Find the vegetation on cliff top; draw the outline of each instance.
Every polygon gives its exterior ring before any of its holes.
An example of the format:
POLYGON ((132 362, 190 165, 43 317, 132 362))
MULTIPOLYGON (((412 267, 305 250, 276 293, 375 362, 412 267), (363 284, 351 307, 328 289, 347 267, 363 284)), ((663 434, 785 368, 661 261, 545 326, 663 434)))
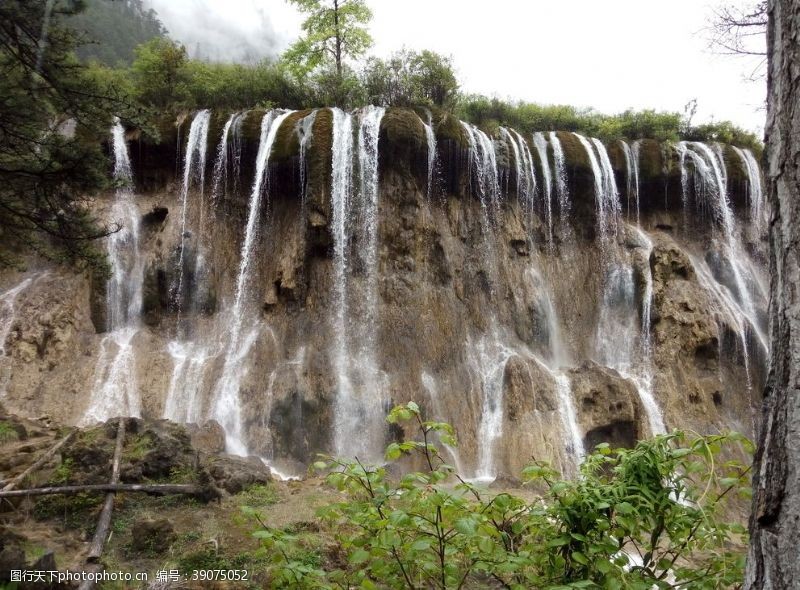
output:
POLYGON ((304 109, 335 105, 350 109, 364 104, 439 107, 462 119, 492 130, 498 125, 511 126, 523 133, 554 130, 574 131, 608 141, 616 139, 638 139, 718 141, 761 151, 759 138, 727 121, 693 125, 693 102, 688 105, 685 113, 629 110, 613 115, 567 105, 547 105, 460 93, 452 58, 429 50, 415 51, 404 49, 384 58, 370 56, 359 62, 373 42, 367 28, 372 12, 363 0, 347 0, 333 3, 321 0, 294 0, 295 5, 308 16, 303 24, 303 36, 276 61, 266 60, 250 65, 208 62, 190 59, 182 46, 164 37, 157 37, 137 47, 132 66, 114 69, 95 61, 91 67, 99 79, 113 79, 143 104, 161 112, 209 108, 233 111, 259 106, 304 109))

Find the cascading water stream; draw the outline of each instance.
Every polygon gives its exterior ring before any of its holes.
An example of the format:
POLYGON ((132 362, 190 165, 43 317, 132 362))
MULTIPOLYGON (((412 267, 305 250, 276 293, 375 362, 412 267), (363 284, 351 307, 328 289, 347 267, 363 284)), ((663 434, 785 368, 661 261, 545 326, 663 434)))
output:
POLYGON ((566 449, 567 455, 572 457, 574 462, 576 472, 586 454, 580 428, 578 424, 576 414, 572 393, 572 387, 570 378, 565 372, 559 372, 553 374, 555 381, 559 407, 559 414, 561 418, 563 429, 568 434, 566 449))
POLYGON ((205 174, 208 132, 211 112, 206 109, 197 112, 191 123, 184 160, 183 179, 181 194, 181 237, 178 262, 176 271, 178 276, 177 280, 173 287, 172 298, 180 313, 185 302, 186 294, 186 276, 190 271, 189 264, 195 273, 202 265, 202 257, 199 240, 195 240, 194 260, 190 262, 188 258, 186 240, 192 237, 189 219, 189 194, 193 180, 199 188, 200 196, 200 226, 198 230, 202 227, 203 207, 203 194, 205 174))
POLYGON ((347 278, 349 271, 348 217, 352 188, 353 162, 353 135, 351 115, 337 108, 332 110, 333 120, 331 188, 331 206, 332 210, 331 229, 333 236, 334 264, 334 287, 332 307, 334 311, 333 326, 333 363, 337 378, 337 397, 335 411, 334 447, 338 455, 353 456, 365 448, 357 445, 358 439, 351 438, 350 423, 357 418, 350 414, 350 408, 355 405, 353 388, 350 377, 348 364, 349 352, 349 314, 347 296, 347 278))
POLYGON ((316 120, 317 110, 313 110, 310 114, 303 118, 298 126, 299 140, 299 159, 300 181, 301 198, 304 208, 306 203, 308 190, 307 181, 307 155, 308 147, 313 139, 313 127, 316 120))
MULTIPOLYGON (((548 204, 552 202, 553 184, 553 179, 551 173, 547 152, 547 141, 541 131, 533 134, 533 142, 540 162, 540 166, 542 173, 542 184, 541 195, 544 202, 548 204)), ((552 211, 552 206, 547 209, 552 211)))
POLYGON ((482 393, 481 413, 477 433, 478 450, 477 465, 474 480, 481 482, 493 481, 496 476, 496 466, 494 460, 495 447, 502 434, 504 416, 503 395, 505 369, 509 359, 515 356, 515 352, 503 344, 497 328, 493 326, 489 332, 473 344, 468 338, 467 349, 471 353, 470 364, 477 375, 482 393))
POLYGON ((653 394, 652 353, 650 327, 653 291, 653 283, 649 260, 653 245, 648 236, 635 226, 629 230, 636 233, 643 255, 641 296, 637 303, 633 263, 628 253, 618 252, 608 261, 595 337, 595 354, 598 362, 614 369, 634 384, 647 417, 651 435, 664 434, 666 430, 662 412, 653 394))
POLYGON ((725 163, 720 150, 715 151, 701 142, 680 142, 677 148, 680 155, 682 184, 684 190, 683 203, 688 203, 689 170, 686 165, 687 158, 693 164, 695 198, 700 200, 700 205, 711 209, 714 218, 722 230, 722 253, 730 271, 733 283, 724 285, 731 293, 734 303, 746 319, 746 325, 754 331, 760 342, 766 342, 766 337, 761 329, 753 298, 754 287, 763 291, 760 281, 755 275, 739 236, 735 219, 727 194, 727 175, 724 171, 725 163))
POLYGON ((635 207, 636 219, 638 225, 640 221, 640 200, 639 161, 639 151, 640 145, 639 141, 635 141, 630 145, 626 142, 621 140, 620 143, 622 147, 626 165, 626 197, 628 205, 628 218, 630 214, 631 201, 633 201, 635 207))
POLYGON ((0 359, 4 358, 6 354, 6 342, 14 322, 16 313, 16 301, 19 295, 29 287, 34 281, 36 277, 28 277, 15 286, 0 294, 0 359))
MULTIPOLYGON (((428 420, 447 421, 447 417, 445 413, 436 379, 429 373, 423 371, 420 375, 420 379, 423 386, 427 392, 432 403, 434 415, 427 418, 428 420)), ((458 448, 442 443, 444 448, 452 458, 457 473, 462 474, 464 473, 458 448)))
POLYGON ((231 189, 236 193, 241 159, 242 143, 241 129, 243 122, 247 115, 247 111, 232 114, 228 119, 223 129, 217 149, 213 172, 213 178, 212 199, 215 204, 231 189), (230 175, 229 168, 233 168, 234 187, 229 186, 230 175))
POLYGON ((135 354, 133 340, 140 330, 140 318, 144 265, 139 246, 140 215, 134 201, 132 189, 133 181, 128 150, 121 123, 117 120, 112 129, 114 160, 114 178, 118 187, 112 207, 111 214, 121 227, 107 239, 108 256, 112 267, 112 275, 107 284, 107 299, 106 303, 108 330, 101 343, 100 354, 95 370, 94 383, 89 405, 82 420, 83 425, 106 420, 115 416, 140 416, 141 406, 136 375, 135 354))
POLYGON ((613 171, 605 146, 599 140, 594 138, 588 139, 576 133, 575 135, 585 149, 593 174, 595 198, 596 198, 597 226, 602 241, 606 241, 616 233, 620 211, 619 196, 613 171))
POLYGON ((569 213, 570 207, 566 170, 566 158, 556 132, 549 132, 550 144, 553 150, 554 162, 554 173, 553 175, 556 195, 558 200, 560 216, 565 221, 569 213))
MULTIPOLYGON (((537 185, 532 155, 529 146, 522 136, 514 130, 500 127, 499 131, 506 145, 510 146, 514 160, 516 184, 515 191, 518 199, 529 220, 534 216, 534 201, 537 185)), ((552 218, 551 203, 548 198, 544 203, 545 214, 548 231, 548 243, 552 245, 552 218)))
POLYGON ((379 460, 384 437, 384 394, 383 375, 376 362, 379 295, 378 290, 379 257, 378 252, 378 209, 379 205, 378 148, 379 131, 384 109, 380 107, 367 107, 358 112, 357 145, 353 141, 353 116, 338 109, 333 109, 332 178, 332 230, 334 241, 334 301, 332 361, 337 375, 338 388, 334 414, 334 445, 339 455, 379 460), (357 151, 358 175, 357 191, 353 199, 354 147, 357 151), (361 245, 360 256, 351 261, 351 243, 354 239, 361 245), (356 279, 356 262, 363 271, 361 284, 356 279))
POLYGON ((477 191, 472 190, 479 196, 484 209, 494 217, 499 206, 500 190, 495 150, 493 141, 482 131, 475 126, 462 121, 461 124, 467 133, 469 145, 469 175, 471 185, 473 179, 477 179, 477 191))
POLYGON ((241 248, 234 303, 229 315, 230 320, 228 341, 224 366, 215 391, 212 415, 226 431, 226 450, 232 454, 247 455, 247 450, 242 431, 240 391, 242 381, 247 373, 246 359, 260 331, 260 325, 253 326, 248 312, 251 297, 250 286, 255 258, 255 247, 259 237, 258 226, 265 200, 270 194, 269 159, 280 126, 293 111, 282 112, 273 110, 264 115, 262 119, 254 179, 248 207, 248 215, 244 238, 241 248))
POLYGON ((738 155, 747 174, 748 180, 747 196, 750 209, 750 222, 755 231, 755 235, 757 239, 765 234, 768 220, 766 214, 767 210, 764 198, 760 168, 753 155, 749 149, 744 149, 732 146, 734 151, 738 155))
POLYGON ((437 151, 437 146, 435 133, 433 123, 432 113, 429 109, 427 112, 427 121, 422 121, 425 131, 428 152, 427 161, 428 165, 427 178, 427 197, 430 201, 433 191, 433 185, 436 171, 437 151))
POLYGON ((24 279, 15 286, 0 294, 0 400, 5 395, 10 376, 6 371, 7 367, 6 358, 7 352, 6 348, 7 340, 15 322, 17 309, 16 304, 20 295, 48 273, 43 272, 24 279))

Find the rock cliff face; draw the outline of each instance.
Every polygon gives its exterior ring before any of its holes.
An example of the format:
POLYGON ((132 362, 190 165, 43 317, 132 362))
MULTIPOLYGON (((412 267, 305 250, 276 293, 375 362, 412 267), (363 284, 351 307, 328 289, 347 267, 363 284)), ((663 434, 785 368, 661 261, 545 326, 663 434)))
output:
POLYGON ((734 428, 750 435, 764 377, 765 294, 763 284, 763 202, 757 165, 750 154, 729 146, 644 141, 607 145, 563 132, 526 137, 500 127, 492 137, 445 114, 420 110, 367 108, 351 115, 330 109, 290 113, 252 111, 229 118, 204 111, 164 129, 158 142, 127 133, 136 194, 97 195, 95 209, 112 220, 120 199, 129 198, 138 212, 137 231, 115 246, 125 251, 113 274, 141 303, 126 324, 109 320, 116 291, 102 281, 33 265, 29 274, 3 277, 4 292, 2 326, 4 403, 13 411, 72 423, 129 413, 201 424, 214 419, 224 427, 229 452, 260 455, 281 471, 298 472, 319 450, 375 459, 393 434, 381 418, 391 404, 417 400, 428 416, 455 424, 460 444, 451 457, 466 475, 479 478, 514 476, 530 457, 551 459, 566 471, 573 470, 583 450, 605 440, 619 446, 676 426, 704 432, 734 428))

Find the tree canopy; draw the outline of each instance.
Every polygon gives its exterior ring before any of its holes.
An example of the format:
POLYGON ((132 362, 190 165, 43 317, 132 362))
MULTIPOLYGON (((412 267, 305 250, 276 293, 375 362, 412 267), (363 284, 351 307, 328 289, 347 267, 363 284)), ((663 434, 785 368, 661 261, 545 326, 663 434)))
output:
POLYGON ((84 34, 84 43, 76 49, 77 55, 83 60, 97 60, 109 66, 128 65, 133 61, 138 46, 154 38, 166 36, 166 30, 153 9, 146 8, 142 0, 86 0, 86 6, 84 10, 68 17, 67 25, 84 34))
POLYGON ((302 29, 305 34, 286 51, 284 58, 297 74, 303 75, 317 68, 332 64, 338 77, 342 79, 346 59, 361 57, 372 44, 372 38, 365 25, 372 19, 372 13, 364 0, 290 0, 300 11, 307 15, 302 25, 302 29))
MULTIPOLYGON (((96 191, 107 184, 108 163, 101 149, 100 139, 105 137, 115 114, 133 115, 134 111, 123 106, 115 87, 99 83, 75 57, 76 33, 59 23, 83 8, 83 2, 59 3, 30 2, 23 0, 9 0, 0 4, 0 69, 4 82, 0 87, 0 236, 6 254, 21 245, 52 257, 99 264, 103 257, 93 248, 93 241, 114 229, 98 226, 82 200, 83 196, 96 191)), ((3 264, 17 262, 4 253, 3 264)))

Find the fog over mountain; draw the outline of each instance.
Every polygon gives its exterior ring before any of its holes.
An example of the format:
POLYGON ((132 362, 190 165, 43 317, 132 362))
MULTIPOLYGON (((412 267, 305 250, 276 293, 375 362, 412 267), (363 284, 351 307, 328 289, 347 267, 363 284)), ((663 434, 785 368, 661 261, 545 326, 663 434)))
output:
POLYGON ((276 27, 275 22, 284 22, 287 15, 294 12, 280 2, 260 2, 253 0, 227 0, 223 2, 216 0, 148 0, 148 5, 155 9, 172 37, 184 44, 192 57, 214 61, 231 61, 249 63, 268 57, 276 57, 290 42, 289 34, 276 27))

